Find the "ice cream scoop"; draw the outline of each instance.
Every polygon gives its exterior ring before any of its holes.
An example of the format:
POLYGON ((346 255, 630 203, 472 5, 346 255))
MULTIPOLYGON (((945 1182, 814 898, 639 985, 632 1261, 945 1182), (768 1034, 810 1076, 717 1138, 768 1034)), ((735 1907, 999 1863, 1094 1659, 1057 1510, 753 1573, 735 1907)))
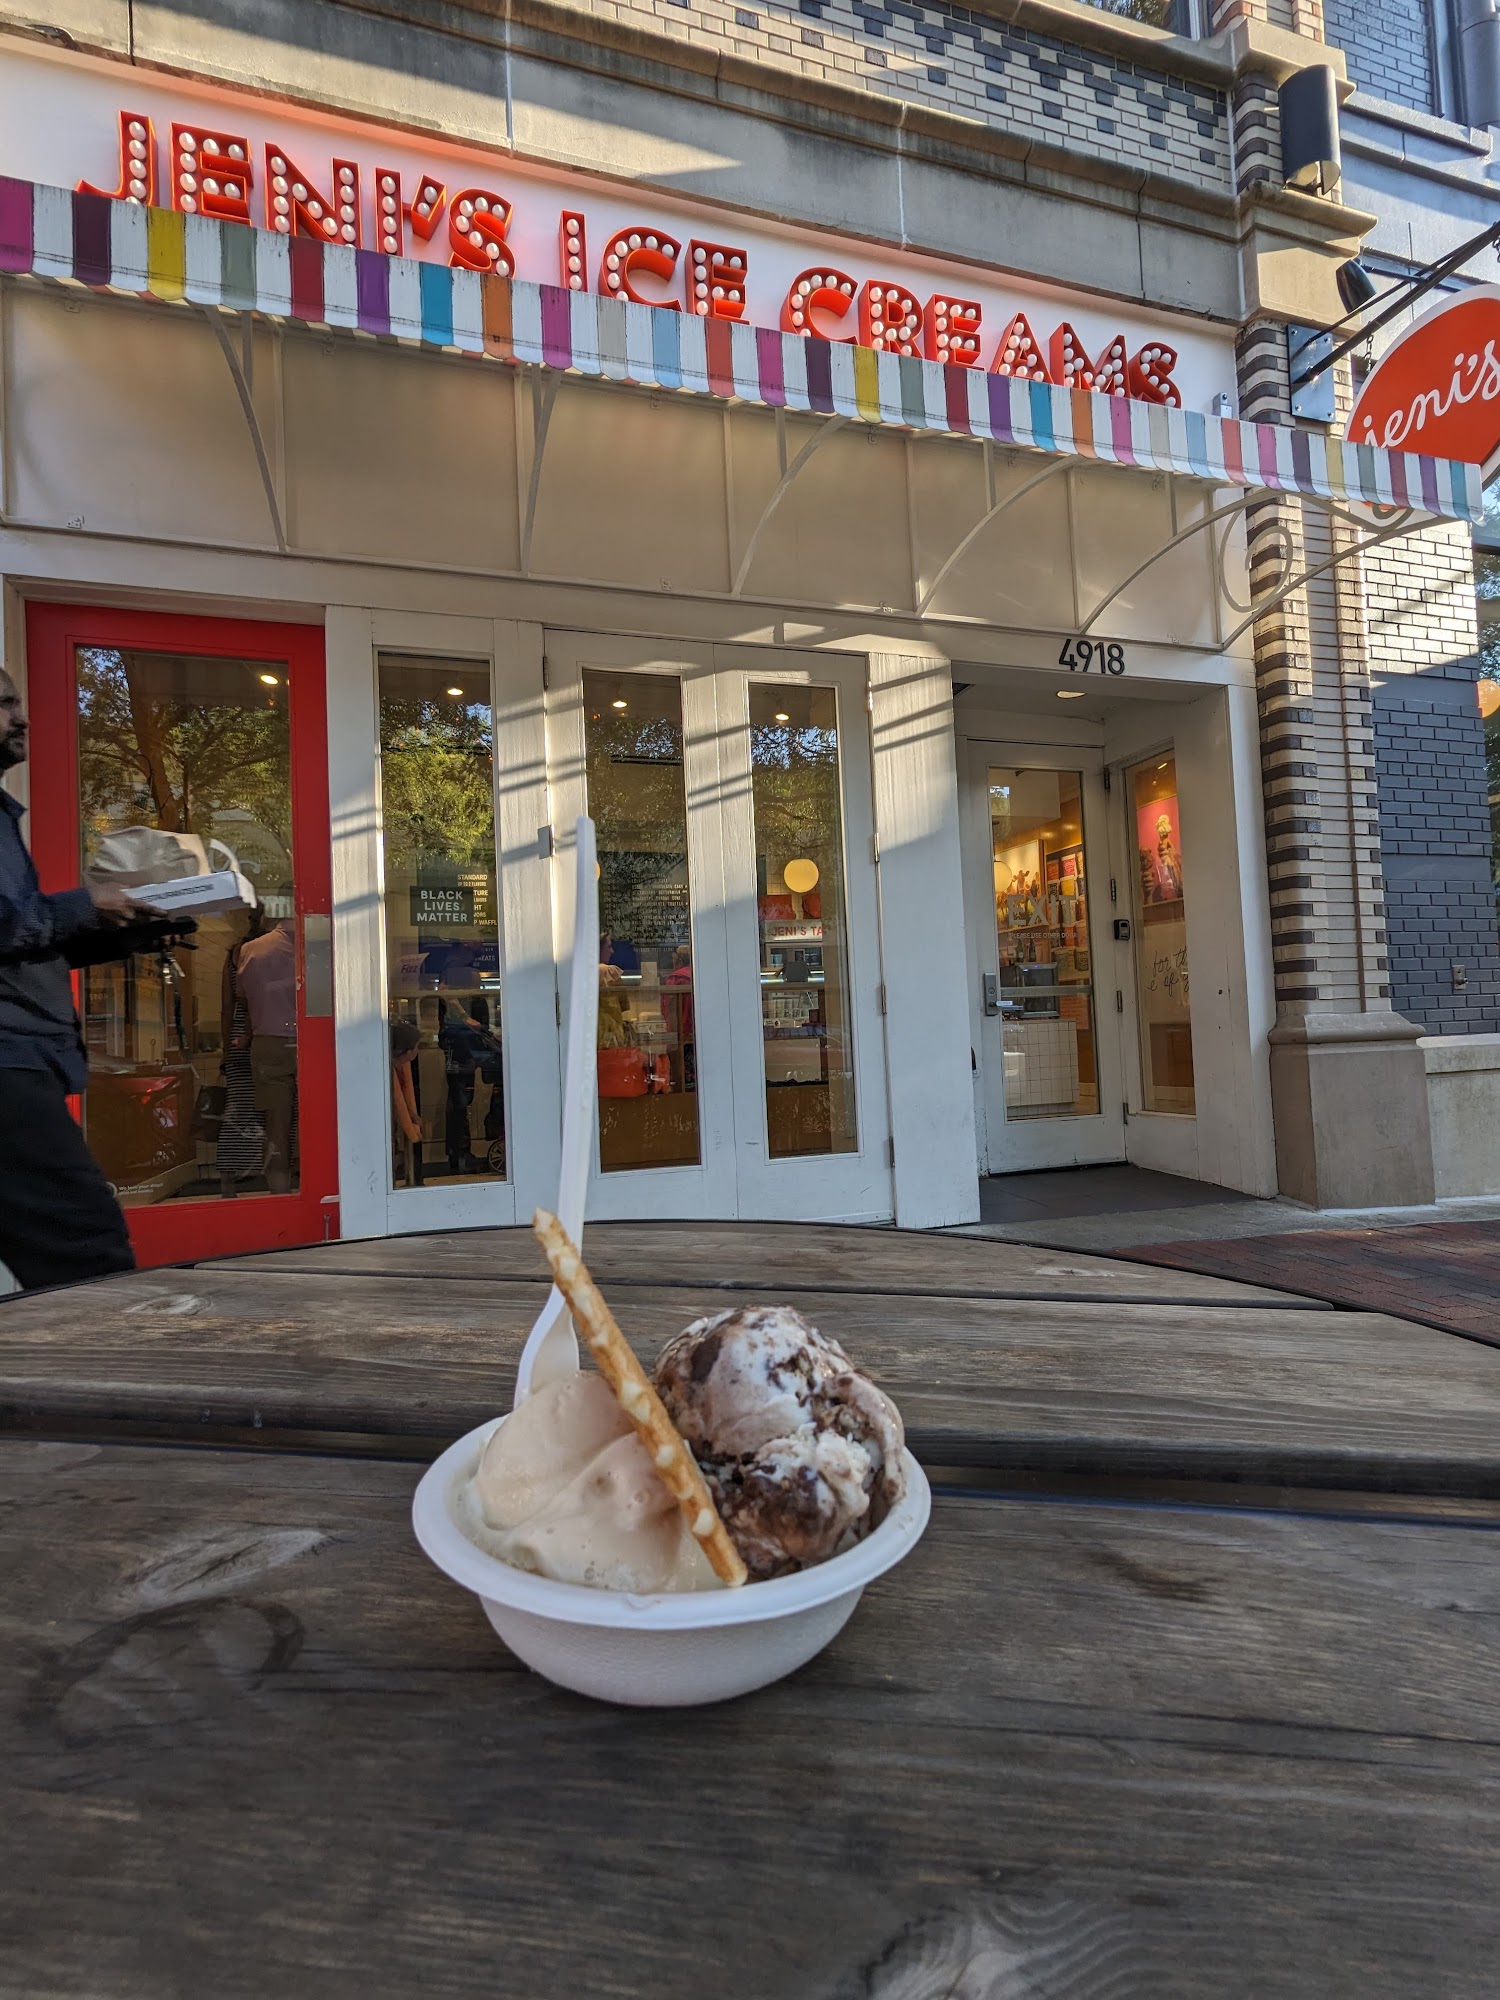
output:
POLYGON ((734 1309, 694 1322, 664 1348, 654 1372, 657 1391, 704 1474, 721 1518, 754 1579, 793 1573, 851 1548, 880 1523, 904 1491, 902 1420, 894 1405, 834 1342, 788 1306, 734 1309))
POLYGON ((609 1386, 596 1374, 577 1371, 535 1390, 491 1435, 466 1494, 472 1540, 514 1567, 557 1581, 644 1594, 714 1588, 718 1580, 609 1386))

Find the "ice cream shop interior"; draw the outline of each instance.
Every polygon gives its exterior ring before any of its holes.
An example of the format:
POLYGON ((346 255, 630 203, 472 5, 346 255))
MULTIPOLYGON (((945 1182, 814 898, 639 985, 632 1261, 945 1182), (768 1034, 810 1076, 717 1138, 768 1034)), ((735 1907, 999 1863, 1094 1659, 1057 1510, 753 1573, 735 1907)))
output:
MULTIPOLYGON (((48 887, 170 850, 239 872, 249 894, 202 918, 193 948, 82 974, 78 1001, 93 1074, 78 1113, 149 1261, 309 1240, 524 1220, 556 1188, 575 820, 589 813, 599 837, 599 1109, 590 1215, 966 1222, 985 1173, 1125 1159, 1264 1195, 1278 1186, 1267 1038, 1276 1012, 1245 509, 1259 495, 1302 492, 1462 518, 1474 497, 1450 466, 1239 421, 1229 223, 1199 215, 1204 279, 1094 255, 1054 191, 998 205, 936 150, 899 185, 853 130, 780 145, 770 110, 722 109, 714 149, 677 101, 640 81, 562 89, 567 61, 534 55, 482 89, 416 61, 409 77, 264 44, 215 71, 186 31, 153 58, 21 33, 0 39, 0 542, 7 658, 33 714, 28 829, 48 887)), ((1198 81, 1203 143, 1222 172, 1224 95, 1198 81)))

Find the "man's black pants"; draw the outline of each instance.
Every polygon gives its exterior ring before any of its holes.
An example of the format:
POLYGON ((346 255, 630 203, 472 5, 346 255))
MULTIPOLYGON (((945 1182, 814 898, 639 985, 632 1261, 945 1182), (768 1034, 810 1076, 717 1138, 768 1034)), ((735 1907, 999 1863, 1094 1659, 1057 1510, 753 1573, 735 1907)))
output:
POLYGON ((0 1067, 0 1258, 24 1289, 68 1283, 136 1267, 121 1209, 68 1110, 63 1083, 48 1071, 0 1067))

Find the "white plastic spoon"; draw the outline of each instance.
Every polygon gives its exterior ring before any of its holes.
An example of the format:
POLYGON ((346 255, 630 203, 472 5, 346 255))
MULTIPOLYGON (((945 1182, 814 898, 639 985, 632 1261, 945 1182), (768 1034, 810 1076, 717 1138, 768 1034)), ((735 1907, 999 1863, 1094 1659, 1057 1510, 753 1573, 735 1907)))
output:
MULTIPOLYGON (((576 875, 573 946, 565 1042, 560 1184, 555 1212, 575 1244, 582 1245, 587 1187, 597 1113, 597 1028, 599 985, 598 881, 595 826, 591 819, 581 815, 576 823, 576 875)), ((566 1301, 554 1285, 529 1334, 519 1365, 514 1400, 518 1406, 535 1388, 579 1370, 579 1347, 566 1301)))

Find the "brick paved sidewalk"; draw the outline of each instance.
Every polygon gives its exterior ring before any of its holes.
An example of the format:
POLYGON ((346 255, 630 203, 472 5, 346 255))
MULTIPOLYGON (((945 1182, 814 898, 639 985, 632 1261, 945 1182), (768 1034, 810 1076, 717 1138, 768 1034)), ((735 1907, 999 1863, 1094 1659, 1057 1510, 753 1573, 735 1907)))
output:
POLYGON ((1117 1258, 1271 1286, 1338 1304, 1396 1315, 1500 1347, 1500 1222, 1471 1221, 1415 1224, 1404 1226, 1311 1229, 1225 1240, 1184 1240, 1133 1245, 1113 1251, 1117 1258))

